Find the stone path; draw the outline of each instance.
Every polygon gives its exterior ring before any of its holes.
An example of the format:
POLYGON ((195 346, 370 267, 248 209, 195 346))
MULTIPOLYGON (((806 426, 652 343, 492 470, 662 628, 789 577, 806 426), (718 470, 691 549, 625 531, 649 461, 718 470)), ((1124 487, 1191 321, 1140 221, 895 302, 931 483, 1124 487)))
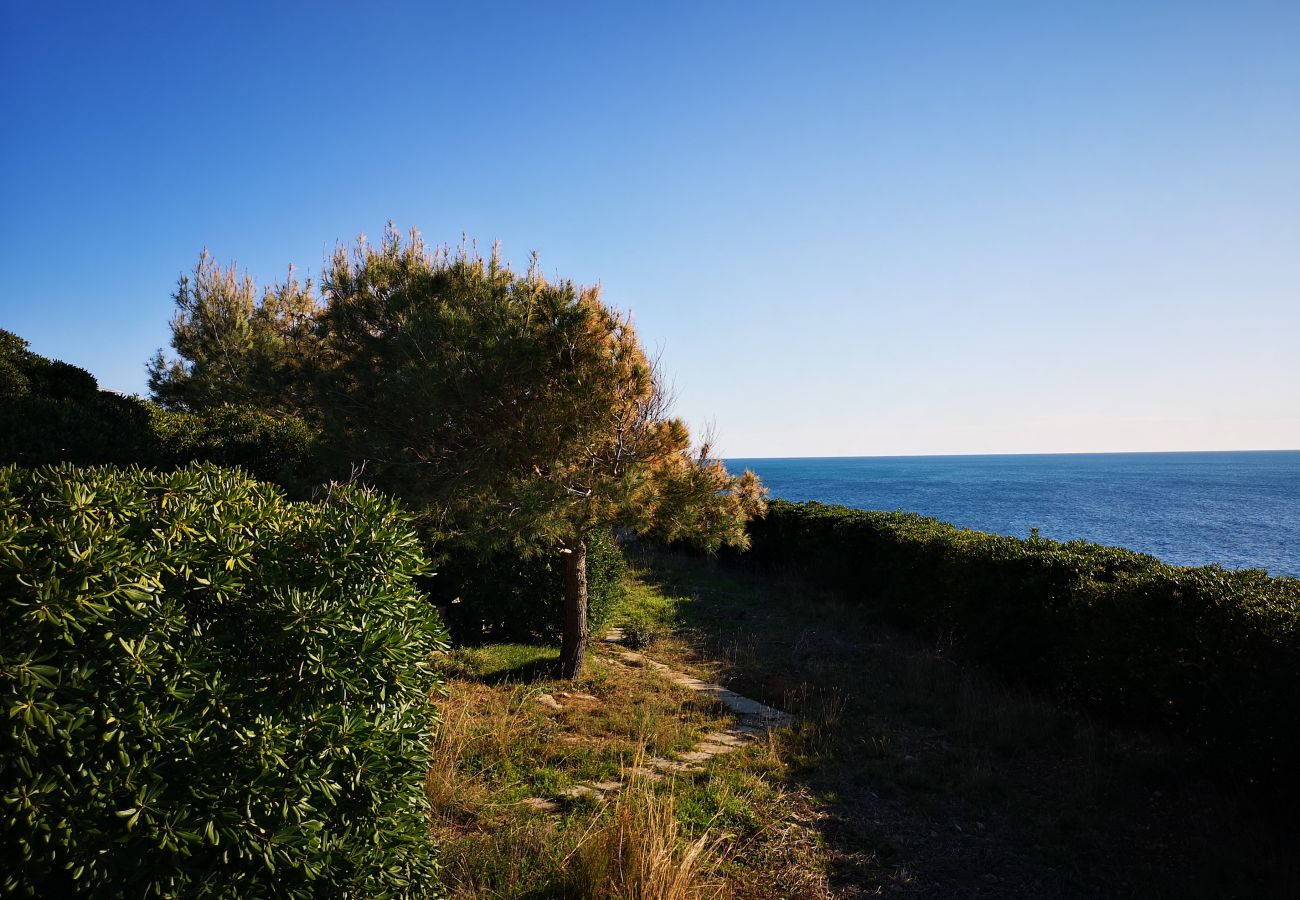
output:
MULTIPOLYGON (((627 775, 655 781, 678 774, 698 772, 713 758, 736 750, 776 729, 794 723, 794 717, 790 714, 729 690, 719 685, 708 683, 633 651, 617 646, 624 638, 621 628, 611 628, 604 638, 615 656, 626 664, 649 667, 660 672, 672 682, 714 698, 736 716, 735 722, 724 730, 705 735, 691 750, 675 754, 673 758, 653 756, 643 759, 640 765, 628 770, 627 775)), ((563 789, 557 799, 531 798, 523 801, 524 805, 540 811, 554 813, 561 809, 559 800, 573 800, 585 797, 601 799, 611 796, 625 786, 626 780, 582 783, 563 789)), ((544 694, 534 698, 548 708, 563 709, 555 697, 596 700, 591 695, 556 692, 555 696, 544 694)))

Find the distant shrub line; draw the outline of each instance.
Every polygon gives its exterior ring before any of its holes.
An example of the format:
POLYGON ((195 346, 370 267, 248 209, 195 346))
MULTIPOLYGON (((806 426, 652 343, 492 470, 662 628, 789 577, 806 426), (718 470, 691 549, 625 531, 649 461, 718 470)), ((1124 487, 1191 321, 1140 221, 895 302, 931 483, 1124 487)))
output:
POLYGON ((914 514, 870 512, 819 503, 772 502, 765 519, 750 522, 751 549, 743 558, 756 565, 786 569, 853 602, 870 606, 897 623, 953 639, 962 656, 1019 681, 1047 688, 1129 721, 1162 724, 1186 735, 1255 778, 1294 780, 1300 721, 1295 704, 1300 695, 1300 579, 1270 578, 1263 571, 1165 565, 1149 555, 1078 541, 1063 543, 1040 538, 1021 539, 972 531, 914 514))
POLYGON ((436 613, 414 586, 427 569, 415 531, 392 502, 370 491, 339 489, 328 503, 292 503, 276 488, 205 464, 168 473, 65 466, 37 469, 0 468, 0 798, 0 893, 45 896, 425 896, 437 891, 423 787, 433 718, 431 653, 444 645, 436 613))
POLYGON ((309 426, 296 416, 274 415, 244 406, 224 405, 199 413, 166 410, 145 400, 100 390, 94 377, 83 369, 32 353, 23 339, 0 329, 0 464, 17 464, 28 468, 65 462, 81 465, 137 465, 168 469, 198 461, 239 467, 260 479, 281 485, 295 497, 306 496, 314 483, 327 480, 314 456, 316 435, 309 426))

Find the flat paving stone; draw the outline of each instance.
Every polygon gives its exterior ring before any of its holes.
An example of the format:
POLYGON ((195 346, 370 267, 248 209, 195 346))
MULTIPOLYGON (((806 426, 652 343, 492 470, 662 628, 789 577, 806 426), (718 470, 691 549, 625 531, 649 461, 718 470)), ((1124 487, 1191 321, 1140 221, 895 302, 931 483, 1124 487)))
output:
POLYGON ((588 693, 556 691, 555 696, 566 700, 577 700, 591 702, 599 702, 599 698, 588 693))
POLYGON ((649 665, 659 670, 668 670, 670 679, 676 683, 716 699, 730 711, 740 716, 758 719, 771 728, 779 727, 792 723, 795 719, 790 714, 734 692, 719 685, 706 682, 688 674, 674 671, 667 666, 633 651, 622 651, 620 655, 624 659, 642 665, 649 665))
POLYGON ((559 811, 560 807, 555 801, 547 799, 533 797, 522 800, 522 805, 537 811, 547 813, 555 813, 559 811))
POLYGON ((675 760, 658 757, 651 757, 645 761, 645 766, 651 769, 673 773, 692 771, 698 771, 698 767, 690 765, 679 760, 675 760))
POLYGON ((660 781, 664 777, 663 773, 647 767, 633 767, 627 771, 635 777, 642 778, 649 781, 660 781))
POLYGON ((693 763, 702 763, 711 760, 716 754, 701 750, 692 750, 679 754, 679 759, 693 763))

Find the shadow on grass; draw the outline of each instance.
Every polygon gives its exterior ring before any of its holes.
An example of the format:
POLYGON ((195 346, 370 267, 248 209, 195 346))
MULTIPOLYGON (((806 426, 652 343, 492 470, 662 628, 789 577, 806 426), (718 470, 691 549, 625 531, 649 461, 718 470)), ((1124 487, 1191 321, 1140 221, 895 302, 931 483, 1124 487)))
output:
POLYGON ((554 680, 558 674, 558 660, 538 659, 509 668, 505 668, 479 676, 478 680, 483 684, 492 685, 499 685, 507 682, 529 684, 540 681, 554 680))
POLYGON ((449 653, 446 668, 447 673, 468 680, 494 686, 509 682, 526 684, 554 679, 558 672, 558 647, 543 645, 510 643, 457 647, 449 653))

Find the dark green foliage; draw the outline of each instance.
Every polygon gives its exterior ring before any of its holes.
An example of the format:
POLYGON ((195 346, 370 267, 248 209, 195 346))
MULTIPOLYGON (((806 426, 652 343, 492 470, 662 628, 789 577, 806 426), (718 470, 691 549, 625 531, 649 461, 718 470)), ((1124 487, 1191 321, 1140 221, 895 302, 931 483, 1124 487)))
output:
POLYGON ((410 523, 390 502, 370 492, 343 490, 323 504, 290 503, 277 489, 230 471, 200 465, 165 474, 64 466, 34 470, 0 469, 0 807, 0 893, 46 896, 400 897, 429 895, 434 879, 423 789, 432 719, 430 653, 441 646, 437 617, 412 582, 426 567, 410 523))
POLYGON ((82 369, 29 352, 26 340, 0 330, 0 463, 33 467, 67 461, 80 465, 137 465, 168 468, 198 461, 241 467, 260 479, 277 483, 296 496, 306 496, 321 470, 314 462, 318 435, 298 417, 225 404, 197 413, 166 411, 153 403, 100 390, 94 378, 82 369))
POLYGON ((1141 553, 1082 542, 1061 543, 1035 537, 1026 540, 971 531, 913 514, 869 512, 813 503, 773 502, 765 519, 750 522, 752 548, 746 558, 758 564, 791 570, 854 601, 869 605, 896 621, 954 641, 962 654, 1004 674, 1058 692, 1130 721, 1169 726, 1214 749, 1249 775, 1293 778, 1300 719, 1294 714, 1300 693, 1300 579, 1268 578, 1263 571, 1173 567, 1141 553))
POLYGON ((94 378, 82 369, 29 352, 27 342, 8 331, 0 331, 0 464, 13 463, 29 467, 65 461, 81 464, 159 464, 159 444, 151 431, 151 407, 143 401, 99 390, 94 378))
POLYGON ((259 479, 277 484, 296 496, 306 496, 316 480, 311 477, 317 470, 314 453, 318 435, 298 417, 290 415, 274 415, 247 407, 223 405, 199 413, 173 412, 155 408, 151 426, 159 442, 162 456, 175 465, 194 461, 209 462, 223 466, 238 466, 259 479))
POLYGON ((30 390, 30 379, 27 371, 28 367, 27 360, 35 355, 28 351, 28 342, 11 332, 0 329, 0 400, 6 400, 27 394, 30 390))
POLYGON ((58 400, 66 399, 85 400, 96 394, 98 389, 95 379, 86 371, 62 362, 45 358, 30 352, 27 341, 8 331, 0 330, 0 399, 37 396, 58 400))
POLYGON ((291 266, 286 279, 263 290, 260 297, 250 276, 237 274, 235 264, 223 268, 204 250, 192 272, 181 277, 173 296, 177 311, 172 320, 172 346, 178 356, 168 359, 160 349, 147 365, 151 397, 168 409, 200 412, 226 404, 255 407, 264 411, 302 415, 311 409, 312 375, 321 357, 317 329, 318 309, 310 281, 299 283, 291 266))
MULTIPOLYGON (((564 599, 563 564, 555 555, 524 557, 507 550, 485 557, 476 554, 472 546, 454 550, 435 576, 427 582, 431 596, 443 607, 446 621, 455 642, 471 644, 486 640, 520 642, 554 639, 560 632, 564 599)), ((604 529, 592 532, 587 538, 588 622, 591 635, 601 635, 613 610, 623 596, 626 562, 617 541, 604 529)))
POLYGON ((79 465, 128 464, 157 465, 164 463, 156 436, 151 431, 152 409, 144 401, 107 392, 99 392, 85 399, 61 398, 33 395, 0 400, 0 464, 15 464, 32 467, 66 461, 79 465))

